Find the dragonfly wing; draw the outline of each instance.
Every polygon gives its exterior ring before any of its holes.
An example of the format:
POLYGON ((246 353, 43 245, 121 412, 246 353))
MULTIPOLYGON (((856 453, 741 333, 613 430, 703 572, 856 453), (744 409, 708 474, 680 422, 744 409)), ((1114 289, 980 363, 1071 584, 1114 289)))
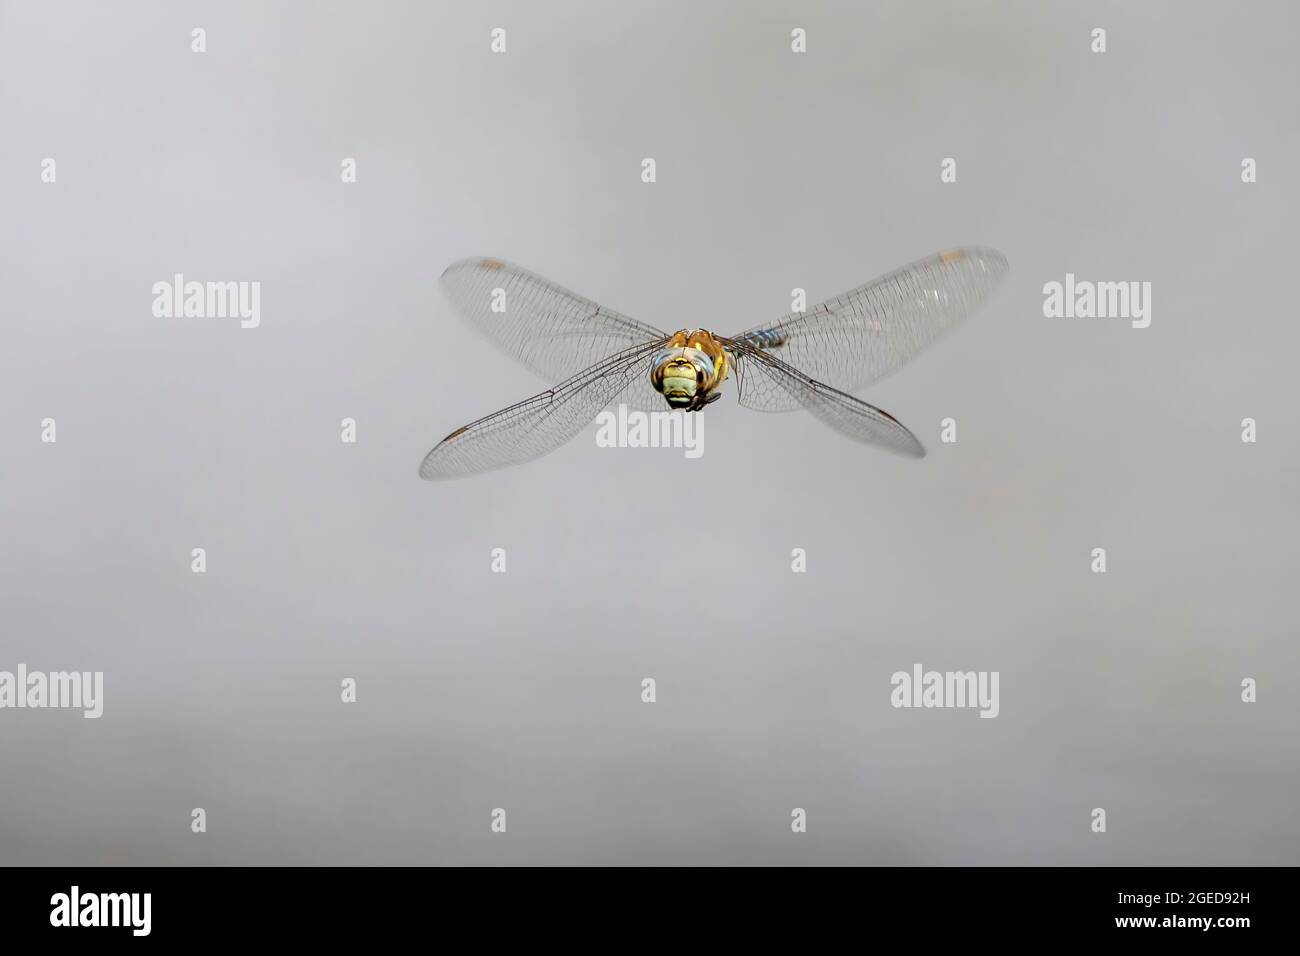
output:
POLYGON ((805 408, 830 427, 856 440, 883 448, 907 457, 919 458, 925 455, 925 448, 908 429, 886 412, 841 391, 814 380, 783 361, 743 341, 723 340, 735 360, 735 370, 740 405, 767 410, 775 408, 805 408))
POLYGON ((662 339, 628 348, 583 370, 553 388, 456 430, 430 451, 421 464, 420 477, 430 480, 457 477, 531 460, 559 447, 589 424, 597 413, 617 398, 634 393, 637 377, 648 381, 652 357, 664 343, 662 339))
MULTIPOLYGON (((734 337, 773 355, 818 381, 828 383, 843 391, 853 391, 885 377, 956 325, 986 299, 1009 268, 1003 254, 985 248, 965 248, 939 253, 816 305, 802 313, 792 313, 776 323, 757 327, 734 337)), ((773 404, 758 406, 761 410, 778 411, 799 407, 793 396, 782 391, 768 396, 773 404)))
POLYGON ((509 354, 550 381, 564 380, 605 357, 641 343, 665 339, 664 332, 579 296, 521 268, 498 259, 477 257, 461 260, 451 265, 442 275, 441 285, 461 313, 475 326, 509 354))

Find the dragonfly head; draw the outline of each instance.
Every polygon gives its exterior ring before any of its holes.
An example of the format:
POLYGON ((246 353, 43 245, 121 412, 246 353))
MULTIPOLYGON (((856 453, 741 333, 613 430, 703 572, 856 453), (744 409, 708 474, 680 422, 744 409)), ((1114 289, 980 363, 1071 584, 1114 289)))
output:
POLYGON ((670 407, 676 409, 695 410, 703 406, 710 398, 709 393, 718 378, 714 359, 702 350, 689 347, 665 348, 656 356, 651 374, 652 384, 664 397, 670 407))

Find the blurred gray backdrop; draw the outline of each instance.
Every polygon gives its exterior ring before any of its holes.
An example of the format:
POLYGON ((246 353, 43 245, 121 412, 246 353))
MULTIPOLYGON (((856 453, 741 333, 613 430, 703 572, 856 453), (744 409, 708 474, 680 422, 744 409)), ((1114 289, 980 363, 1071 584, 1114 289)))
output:
POLYGON ((0 669, 103 670, 104 712, 0 710, 0 863, 1294 864, 1300 861, 1300 655, 1296 652, 1297 488, 1296 307, 1300 12, 1292 3, 682 3, 4 3, 0 8, 0 276, 2 280, 0 669), (725 399, 708 412, 704 453, 596 448, 594 427, 547 459, 470 480, 431 485, 416 476, 422 455, 451 429, 548 386, 502 356, 450 311, 435 281, 448 262, 473 253, 506 257, 607 305, 669 329, 697 324, 727 334, 788 312, 795 286, 817 301, 933 251, 964 243, 1000 248, 1012 270, 990 305, 906 369, 862 394, 912 427, 931 454, 913 462, 848 442, 803 413, 762 416, 725 399), (918 662, 928 669, 1000 671, 1001 714, 892 708, 889 676, 918 662), (193 279, 261 282, 261 324, 153 317, 151 285, 180 272, 193 279), (1153 282, 1153 321, 1043 318, 1043 283, 1078 278, 1153 282), (491 28, 507 29, 507 54, 489 52, 491 28), (942 158, 958 160, 958 182, 939 183, 942 158), (1090 572, 1092 548, 1107 548, 1109 572, 1090 572), (491 549, 507 549, 508 573, 490 573, 491 549), (1090 832, 1091 808, 1107 809, 1108 833, 1090 832), (943 418, 957 419, 958 443, 938 441, 943 418), (1240 441, 1242 418, 1258 420, 1258 444, 1240 441), (190 573, 193 547, 207 549, 208 573, 190 573), (1090 52, 1092 28, 1107 29, 1108 53, 1090 52), (642 158, 657 159, 658 183, 640 182, 642 158), (340 442, 342 418, 357 419, 358 443, 340 442), (1242 158, 1257 159, 1259 182, 1241 183, 1242 158), (357 159, 358 182, 340 182, 342 158, 357 159), (1258 680, 1258 703, 1240 702, 1244 677, 1258 680), (641 703, 642 678, 656 678, 658 703, 641 703), (190 832, 193 807, 207 810, 208 833, 190 832), (807 810, 808 833, 790 832, 793 807, 807 810), (342 678, 357 679, 357 703, 340 702, 342 678), (794 547, 807 549, 808 573, 790 572, 794 547), (207 29, 207 53, 191 53, 192 28, 207 29), (45 417, 57 419, 58 444, 40 442, 45 417), (807 54, 790 52, 793 28, 807 30, 807 54), (490 832, 495 807, 507 809, 508 833, 490 832), (57 160, 57 183, 40 182, 43 158, 57 160))

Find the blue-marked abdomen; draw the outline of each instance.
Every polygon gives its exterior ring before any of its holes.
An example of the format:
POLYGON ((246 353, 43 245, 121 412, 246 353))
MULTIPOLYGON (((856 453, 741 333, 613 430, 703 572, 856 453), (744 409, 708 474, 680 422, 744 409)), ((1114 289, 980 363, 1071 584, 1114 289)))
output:
POLYGON ((785 339, 784 335, 778 331, 773 329, 755 330, 738 337, 738 341, 763 349, 769 349, 777 347, 784 343, 785 339))

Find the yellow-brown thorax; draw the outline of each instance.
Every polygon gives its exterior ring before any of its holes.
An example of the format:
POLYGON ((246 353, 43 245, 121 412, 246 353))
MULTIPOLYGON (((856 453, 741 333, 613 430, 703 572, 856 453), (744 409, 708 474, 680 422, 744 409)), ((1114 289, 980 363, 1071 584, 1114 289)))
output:
POLYGON ((655 389, 664 395, 670 407, 694 412, 722 395, 717 390, 727 376, 729 369, 727 353, 720 342, 708 330, 679 330, 669 340, 662 351, 656 355, 651 374, 651 382, 655 389))

